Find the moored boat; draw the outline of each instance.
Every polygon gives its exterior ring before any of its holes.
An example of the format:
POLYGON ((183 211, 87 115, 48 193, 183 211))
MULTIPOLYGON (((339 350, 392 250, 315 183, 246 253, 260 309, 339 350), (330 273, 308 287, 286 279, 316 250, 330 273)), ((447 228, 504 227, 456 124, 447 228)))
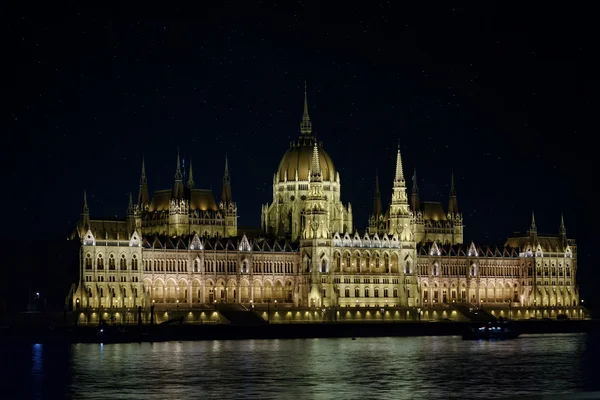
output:
POLYGON ((469 330, 464 333, 462 337, 465 340, 475 340, 506 339, 512 339, 517 338, 520 334, 513 323, 505 320, 498 320, 496 321, 489 322, 483 325, 471 326, 469 330))

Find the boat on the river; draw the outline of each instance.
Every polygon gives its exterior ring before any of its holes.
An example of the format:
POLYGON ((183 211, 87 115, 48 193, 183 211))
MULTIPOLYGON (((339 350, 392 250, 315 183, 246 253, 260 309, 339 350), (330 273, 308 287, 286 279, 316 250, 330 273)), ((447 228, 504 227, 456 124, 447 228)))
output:
POLYGON ((491 321, 483 325, 479 325, 471 326, 462 336, 463 340, 486 340, 495 339, 499 340, 506 339, 513 339, 518 337, 520 334, 513 322, 500 318, 499 320, 491 321))

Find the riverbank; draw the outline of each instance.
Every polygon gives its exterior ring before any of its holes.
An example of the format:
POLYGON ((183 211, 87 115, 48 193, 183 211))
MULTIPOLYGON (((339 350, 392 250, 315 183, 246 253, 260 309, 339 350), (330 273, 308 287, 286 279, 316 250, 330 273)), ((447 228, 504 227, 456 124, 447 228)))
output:
MULTIPOLYGON (((112 343, 196 340, 274 339, 354 337, 447 336, 460 335, 474 323, 466 322, 405 322, 401 323, 341 323, 303 324, 275 324, 259 326, 241 326, 221 324, 188 325, 184 324, 168 325, 122 326, 109 326, 102 328, 91 326, 45 328, 36 327, 17 327, 0 329, 0 341, 5 343, 16 342, 41 343, 59 342, 74 343, 112 343)), ((515 321, 516 328, 523 334, 574 333, 600 332, 600 320, 533 320, 531 321, 515 321)))

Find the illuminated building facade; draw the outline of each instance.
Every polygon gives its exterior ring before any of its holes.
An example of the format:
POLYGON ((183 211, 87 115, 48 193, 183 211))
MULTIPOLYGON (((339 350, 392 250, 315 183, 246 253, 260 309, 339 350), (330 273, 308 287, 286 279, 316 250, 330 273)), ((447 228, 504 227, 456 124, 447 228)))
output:
POLYGON ((575 242, 567 237, 563 219, 557 235, 538 235, 534 217, 527 235, 511 237, 500 249, 463 242, 463 219, 458 207, 456 188, 452 176, 448 207, 445 211, 441 203, 421 201, 414 171, 410 197, 407 189, 400 148, 397 152, 392 195, 387 211, 382 208, 379 183, 376 179, 373 209, 366 230, 361 232, 354 228, 351 205, 341 202, 341 179, 330 157, 313 134, 305 96, 300 138, 285 153, 273 178, 273 201, 261 207, 262 234, 240 236, 237 225, 237 207, 233 200, 228 166, 226 161, 221 198, 218 205, 211 191, 195 188, 191 163, 187 183, 183 182, 181 165, 178 154, 173 189, 156 191, 150 199, 143 162, 137 203, 130 197, 126 218, 117 221, 91 219, 85 195, 83 209, 75 234, 82 243, 80 276, 69 297, 74 309, 98 308, 115 309, 143 307, 199 309, 219 303, 235 303, 253 306, 275 303, 284 308, 394 307, 398 309, 422 309, 467 304, 501 309, 505 307, 524 308, 550 309, 577 307, 579 300, 576 280, 577 262, 575 242))

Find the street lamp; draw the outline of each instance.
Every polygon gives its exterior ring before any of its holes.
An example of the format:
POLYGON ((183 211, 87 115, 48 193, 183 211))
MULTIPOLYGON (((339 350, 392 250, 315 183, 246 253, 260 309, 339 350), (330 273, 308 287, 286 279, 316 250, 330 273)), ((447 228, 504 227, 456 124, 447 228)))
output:
POLYGON ((418 321, 420 321, 421 317, 421 308, 417 308, 418 316, 418 321))

